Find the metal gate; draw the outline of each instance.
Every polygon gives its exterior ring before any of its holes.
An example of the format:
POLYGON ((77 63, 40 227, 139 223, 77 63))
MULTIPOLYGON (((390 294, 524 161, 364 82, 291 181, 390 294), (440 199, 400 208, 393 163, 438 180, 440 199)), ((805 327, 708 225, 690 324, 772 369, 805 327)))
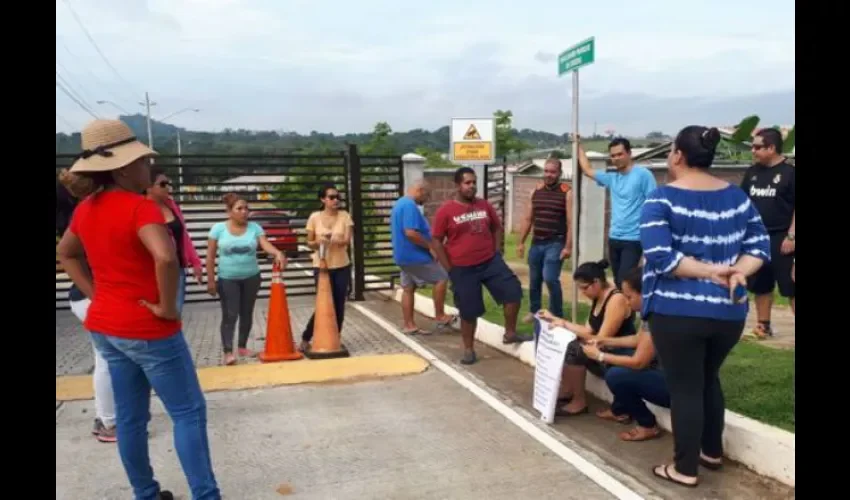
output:
MULTIPOLYGON (((397 156, 360 156, 355 145, 351 145, 346 151, 323 155, 216 155, 210 154, 160 155, 155 161, 172 181, 173 197, 183 212, 191 239, 202 261, 206 258, 208 232, 213 224, 227 219, 221 197, 227 192, 237 193, 249 202, 251 220, 263 226, 269 240, 289 256, 289 264, 284 274, 288 296, 315 294, 315 289, 310 251, 306 244, 306 222, 311 212, 321 209, 318 194, 323 185, 332 184, 340 193, 340 207, 349 211, 355 222, 353 241, 350 251, 353 278, 350 294, 354 300, 363 300, 365 291, 391 289, 399 271, 393 263, 389 232, 389 215, 392 205, 404 190, 401 158, 397 156)), ((56 309, 68 309, 67 292, 71 282, 56 262, 56 309)), ((188 272, 186 302, 216 301, 188 272)), ((265 254, 261 252, 260 265, 262 280, 260 297, 268 297, 272 264, 265 254)), ((74 155, 57 155, 56 172, 71 165, 74 155)))
MULTIPOLYGON (((506 206, 508 202, 507 185, 507 159, 503 158, 501 164, 491 165, 485 165, 484 170, 484 176, 486 180, 486 188, 484 194, 485 200, 489 201, 498 214, 503 225, 507 224, 506 219, 506 206)), ((504 252, 504 237, 505 233, 503 232, 500 247, 504 252)), ((507 227, 504 231, 508 231, 507 227)))

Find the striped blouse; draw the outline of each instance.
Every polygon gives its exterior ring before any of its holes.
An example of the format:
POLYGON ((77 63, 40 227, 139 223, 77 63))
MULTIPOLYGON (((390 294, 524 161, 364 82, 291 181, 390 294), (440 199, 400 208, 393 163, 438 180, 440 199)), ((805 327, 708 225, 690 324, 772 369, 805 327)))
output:
POLYGON ((742 254, 748 254, 770 262, 770 241, 760 215, 743 190, 733 185, 714 191, 697 191, 668 186, 657 188, 643 205, 641 221, 641 242, 646 259, 643 274, 643 316, 647 317, 652 313, 668 315, 709 318, 723 320, 744 320, 748 312, 748 303, 739 304, 731 301, 729 289, 705 279, 678 278, 671 274, 684 256, 688 256, 703 262, 726 265, 734 265, 742 254))

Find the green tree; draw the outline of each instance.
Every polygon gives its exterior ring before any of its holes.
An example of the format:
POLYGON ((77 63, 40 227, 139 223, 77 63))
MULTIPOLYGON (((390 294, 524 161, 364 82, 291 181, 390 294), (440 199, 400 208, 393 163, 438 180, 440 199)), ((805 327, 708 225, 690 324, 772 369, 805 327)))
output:
POLYGON ((416 154, 424 157, 426 161, 425 168, 432 169, 454 169, 460 166, 455 164, 448 159, 443 157, 443 154, 433 148, 427 147, 418 147, 415 151, 416 154))
POLYGON ((495 120, 496 146, 496 155, 497 159, 503 158, 509 154, 514 153, 518 155, 532 147, 529 144, 518 137, 518 132, 512 126, 513 113, 509 110, 496 110, 493 115, 495 120))

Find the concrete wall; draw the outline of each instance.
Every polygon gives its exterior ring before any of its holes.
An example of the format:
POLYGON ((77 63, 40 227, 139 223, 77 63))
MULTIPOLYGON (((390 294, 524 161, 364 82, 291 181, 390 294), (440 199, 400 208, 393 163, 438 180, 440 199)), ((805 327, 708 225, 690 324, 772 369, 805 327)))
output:
MULTIPOLYGON (((581 181, 582 203, 580 218, 580 261, 598 260, 606 256, 607 236, 610 224, 610 197, 607 191, 585 178, 581 181)), ((453 180, 454 169, 424 169, 425 159, 417 154, 408 154, 403 157, 405 165, 405 186, 422 177, 432 186, 432 195, 430 201, 424 206, 424 213, 432 224, 435 211, 444 201, 454 198, 456 190, 453 180)), ((508 192, 506 197, 505 218, 503 222, 509 232, 520 232, 523 216, 527 212, 530 202, 530 193, 542 179, 541 174, 529 175, 509 173, 506 182, 508 192)), ((718 165, 713 168, 713 173, 719 177, 737 185, 741 180, 744 172, 750 165, 718 165)), ((648 164, 658 184, 662 185, 668 183, 667 168, 665 164, 648 164)), ((590 160, 595 168, 604 168, 607 162, 605 158, 594 159, 590 160)), ((570 172, 567 172, 565 182, 572 184, 570 172)))

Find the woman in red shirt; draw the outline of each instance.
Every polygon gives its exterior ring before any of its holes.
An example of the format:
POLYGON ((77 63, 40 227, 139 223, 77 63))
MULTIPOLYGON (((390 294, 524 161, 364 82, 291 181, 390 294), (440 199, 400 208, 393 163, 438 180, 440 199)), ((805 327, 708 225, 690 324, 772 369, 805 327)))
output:
POLYGON ((70 171, 75 177, 75 192, 93 193, 79 204, 57 250, 61 264, 80 291, 92 300, 84 323, 96 347, 108 364, 114 391, 119 452, 136 499, 173 499, 172 493, 162 490, 154 478, 149 458, 147 425, 150 417, 150 390, 155 390, 173 421, 175 446, 194 499, 221 499, 212 468, 207 433, 206 406, 188 346, 183 335, 177 304, 178 259, 162 213, 157 205, 140 194, 150 186, 150 159, 156 153, 136 139, 129 127, 119 120, 94 120, 81 133, 82 152, 70 171), (83 258, 89 263, 90 275, 83 265, 83 258))

